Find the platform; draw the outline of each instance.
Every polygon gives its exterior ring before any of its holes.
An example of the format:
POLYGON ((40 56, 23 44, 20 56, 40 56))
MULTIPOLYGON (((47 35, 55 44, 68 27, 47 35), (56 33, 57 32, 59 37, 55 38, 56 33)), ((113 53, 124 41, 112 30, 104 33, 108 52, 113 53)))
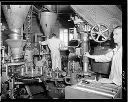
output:
POLYGON ((65 89, 65 99, 121 99, 122 97, 122 89, 121 87, 114 84, 104 84, 96 82, 85 83, 79 82, 78 84, 71 86, 67 86, 65 89))

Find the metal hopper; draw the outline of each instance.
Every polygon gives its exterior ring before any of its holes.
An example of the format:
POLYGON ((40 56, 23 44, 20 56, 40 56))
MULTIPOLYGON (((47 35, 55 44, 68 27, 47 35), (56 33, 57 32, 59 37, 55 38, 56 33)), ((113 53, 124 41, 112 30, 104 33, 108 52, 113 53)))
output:
POLYGON ((44 32, 45 35, 48 39, 49 37, 49 36, 54 25, 55 25, 57 17, 57 14, 52 12, 41 12, 40 19, 40 23, 44 32))
POLYGON ((26 41, 22 39, 21 29, 23 25, 24 22, 29 10, 31 5, 4 5, 2 6, 4 13, 5 17, 9 27, 10 32, 9 35, 10 39, 7 39, 6 41, 9 46, 11 50, 13 59, 17 59, 21 57, 23 46, 24 48, 25 44, 26 41))

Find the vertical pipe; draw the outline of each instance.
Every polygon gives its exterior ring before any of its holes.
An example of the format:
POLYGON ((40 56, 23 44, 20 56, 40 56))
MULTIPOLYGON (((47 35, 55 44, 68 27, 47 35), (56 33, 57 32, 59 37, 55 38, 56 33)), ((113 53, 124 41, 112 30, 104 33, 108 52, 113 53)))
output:
POLYGON ((40 69, 41 67, 41 76, 43 74, 43 70, 41 65, 40 69))
POLYGON ((2 46, 2 62, 4 65, 5 61, 5 48, 6 47, 2 46))
POLYGON ((70 61, 68 61, 68 69, 67 72, 68 70, 67 74, 68 72, 67 76, 70 76, 70 61))
POLYGON ((38 72, 39 67, 35 66, 35 73, 37 76, 38 72))
POLYGON ((78 36, 76 28, 74 26, 74 37, 72 38, 77 39, 78 39, 78 36))
POLYGON ((8 76, 8 65, 6 63, 6 76, 8 76))
MULTIPOLYGON (((81 33, 82 37, 82 52, 83 50, 82 54, 85 54, 83 53, 88 52, 88 33, 87 32, 85 33, 81 33)), ((88 58, 85 56, 83 56, 83 69, 84 73, 87 73, 88 71, 88 58)))
POLYGON ((25 62, 25 71, 26 69, 25 73, 28 74, 28 68, 25 62))
POLYGON ((32 78, 33 76, 33 70, 34 72, 33 66, 31 70, 32 70, 32 78))
POLYGON ((23 77, 24 73, 24 70, 22 66, 21 70, 21 74, 23 77))
POLYGON ((21 38, 23 41, 23 26, 21 29, 21 38))

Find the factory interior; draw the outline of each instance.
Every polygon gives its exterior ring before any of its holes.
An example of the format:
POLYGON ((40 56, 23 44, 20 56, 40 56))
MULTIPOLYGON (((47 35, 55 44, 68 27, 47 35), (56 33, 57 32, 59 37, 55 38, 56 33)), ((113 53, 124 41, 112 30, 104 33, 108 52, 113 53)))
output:
POLYGON ((122 87, 112 83, 100 83, 98 80, 101 78, 108 78, 111 70, 111 61, 107 62, 97 62, 94 60, 85 56, 85 52, 88 52, 92 55, 101 55, 105 54, 114 48, 115 44, 113 38, 113 29, 118 26, 122 26, 122 10, 121 5, 44 5, 1 5, 1 35, 0 33, 1 48, 1 99, 66 99, 122 99, 122 87), (53 51, 56 46, 58 42, 51 44, 51 48, 48 44, 42 44, 42 42, 49 40, 52 34, 55 34, 58 39, 62 42, 57 51, 53 51))

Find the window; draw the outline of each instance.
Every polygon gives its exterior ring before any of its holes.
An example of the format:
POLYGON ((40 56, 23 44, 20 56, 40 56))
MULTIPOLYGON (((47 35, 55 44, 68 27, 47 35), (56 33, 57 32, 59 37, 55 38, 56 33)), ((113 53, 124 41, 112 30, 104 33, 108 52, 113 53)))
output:
POLYGON ((74 28, 69 28, 69 41, 73 39, 74 37, 74 28))
POLYGON ((65 46, 68 46, 68 29, 60 29, 60 34, 59 32, 60 36, 59 36, 61 40, 65 43, 65 46))

